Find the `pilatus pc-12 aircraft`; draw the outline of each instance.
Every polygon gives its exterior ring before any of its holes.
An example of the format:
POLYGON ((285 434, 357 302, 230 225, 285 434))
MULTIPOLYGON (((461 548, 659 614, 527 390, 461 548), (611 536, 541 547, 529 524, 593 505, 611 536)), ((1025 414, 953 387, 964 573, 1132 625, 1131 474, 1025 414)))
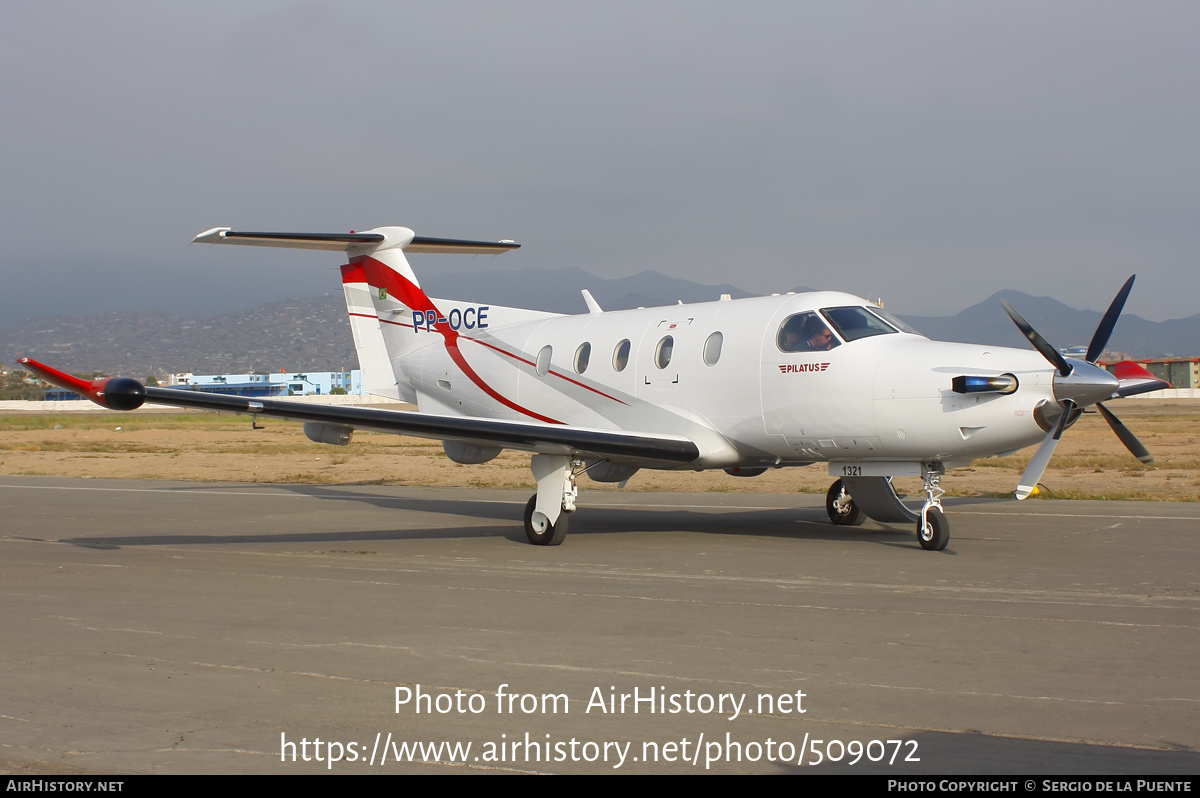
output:
POLYGON ((405 257, 407 253, 500 253, 519 246, 511 241, 487 242, 420 237, 405 227, 385 227, 349 234, 254 233, 217 228, 198 235, 194 242, 344 251, 348 257, 341 274, 353 335, 368 391, 418 405, 418 412, 374 408, 321 406, 145 386, 130 377, 84 381, 25 358, 21 364, 53 384, 79 392, 106 407, 129 411, 146 402, 299 420, 313 441, 344 446, 356 428, 440 439, 449 458, 460 463, 485 463, 507 448, 528 451, 538 490, 524 509, 525 533, 534 545, 561 544, 578 497, 577 478, 584 473, 601 482, 626 482, 641 468, 725 471, 750 478, 770 469, 826 463, 834 480, 827 494, 827 512, 834 525, 858 525, 866 516, 885 523, 914 522, 922 548, 941 551, 949 541, 949 525, 942 508, 940 480, 948 467, 964 466, 978 458, 1004 455, 1041 443, 1015 491, 1019 500, 1031 495, 1065 429, 1094 404, 1127 448, 1143 462, 1153 462, 1148 451, 1102 402, 1167 386, 1133 362, 1119 365, 1114 375, 1095 365, 1113 330, 1134 280, 1126 282, 1106 312, 1082 360, 1065 358, 1006 303, 1005 309, 1037 351, 931 341, 863 299, 843 293, 817 292, 607 312, 584 290, 588 314, 570 315, 427 297, 405 257), (890 482, 896 475, 922 476, 925 499, 918 512, 901 503, 890 482))

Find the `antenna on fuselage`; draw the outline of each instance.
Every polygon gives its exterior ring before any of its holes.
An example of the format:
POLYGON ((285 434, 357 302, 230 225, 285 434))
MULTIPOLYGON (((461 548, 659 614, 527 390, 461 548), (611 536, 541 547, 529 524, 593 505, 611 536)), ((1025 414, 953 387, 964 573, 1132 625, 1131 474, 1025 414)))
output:
POLYGON ((594 298, 588 289, 581 289, 581 293, 590 314, 599 314, 604 312, 600 305, 594 298))

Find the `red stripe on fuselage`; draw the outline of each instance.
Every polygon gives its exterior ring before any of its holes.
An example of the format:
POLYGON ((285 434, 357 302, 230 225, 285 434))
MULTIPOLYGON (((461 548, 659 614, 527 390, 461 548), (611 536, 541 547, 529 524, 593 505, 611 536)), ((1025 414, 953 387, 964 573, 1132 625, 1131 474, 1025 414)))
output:
MULTIPOLYGON (((370 284, 382 287, 412 310, 434 313, 435 320, 443 318, 427 295, 417 286, 381 262, 365 255, 347 265, 358 265, 365 270, 365 276, 370 284)), ((458 347, 458 332, 450 327, 448 322, 434 321, 434 329, 443 336, 445 348, 452 359, 469 379, 489 396, 509 408, 537 420, 553 424, 564 423, 523 407, 499 393, 485 382, 466 361, 458 347)))
MULTIPOLYGON (((575 380, 557 371, 550 370, 549 374, 559 378, 604 397, 622 404, 628 404, 619 399, 607 394, 595 388, 575 380)), ((531 366, 535 366, 534 362, 514 353, 509 352, 501 348, 477 339, 465 336, 467 340, 480 344, 502 354, 531 366)))
POLYGON ((519 361, 530 366, 535 366, 536 364, 532 361, 513 353, 507 351, 491 344, 480 340, 471 338, 472 341, 495 351, 501 354, 519 361))

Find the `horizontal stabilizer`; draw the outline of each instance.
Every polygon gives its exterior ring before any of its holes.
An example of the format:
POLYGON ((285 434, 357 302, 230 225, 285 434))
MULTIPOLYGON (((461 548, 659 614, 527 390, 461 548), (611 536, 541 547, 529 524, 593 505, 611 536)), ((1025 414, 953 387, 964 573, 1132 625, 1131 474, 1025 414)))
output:
POLYGON ((390 227, 359 233, 297 233, 275 232, 241 232, 219 226, 196 236, 191 243, 223 244, 336 251, 354 251, 359 253, 398 246, 408 252, 434 254, 498 254, 521 247, 516 242, 505 240, 495 242, 424 237, 415 235, 408 228, 390 227))
POLYGON ((410 244, 404 247, 405 251, 410 253, 447 254, 498 254, 521 247, 519 243, 508 240, 493 242, 449 239, 415 236, 410 244))

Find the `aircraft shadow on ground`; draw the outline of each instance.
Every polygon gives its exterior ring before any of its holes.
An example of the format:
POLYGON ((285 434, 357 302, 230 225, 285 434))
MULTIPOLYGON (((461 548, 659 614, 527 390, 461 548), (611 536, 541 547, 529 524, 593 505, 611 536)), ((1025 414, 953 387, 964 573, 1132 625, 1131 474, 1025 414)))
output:
MULTIPOLYGON (((244 519, 252 531, 191 530, 205 523, 200 519, 180 521, 176 528, 145 534, 92 535, 58 539, 67 544, 96 549, 164 545, 197 545, 267 543, 336 543, 500 537, 527 545, 522 525, 523 503, 516 501, 456 501, 452 499, 381 495, 363 489, 298 486, 272 486, 319 500, 373 506, 402 514, 425 513, 457 516, 500 523, 457 527, 439 526, 383 529, 330 529, 254 533, 254 517, 244 519)), ((584 503, 572 517, 568 540, 573 536, 627 533, 654 533, 677 532, 700 534, 764 536, 877 544, 909 548, 916 546, 915 533, 906 526, 881 525, 870 521, 858 527, 836 527, 830 524, 822 507, 704 511, 686 509, 589 506, 584 503)), ((247 490, 262 490, 262 486, 247 486, 247 490)))

